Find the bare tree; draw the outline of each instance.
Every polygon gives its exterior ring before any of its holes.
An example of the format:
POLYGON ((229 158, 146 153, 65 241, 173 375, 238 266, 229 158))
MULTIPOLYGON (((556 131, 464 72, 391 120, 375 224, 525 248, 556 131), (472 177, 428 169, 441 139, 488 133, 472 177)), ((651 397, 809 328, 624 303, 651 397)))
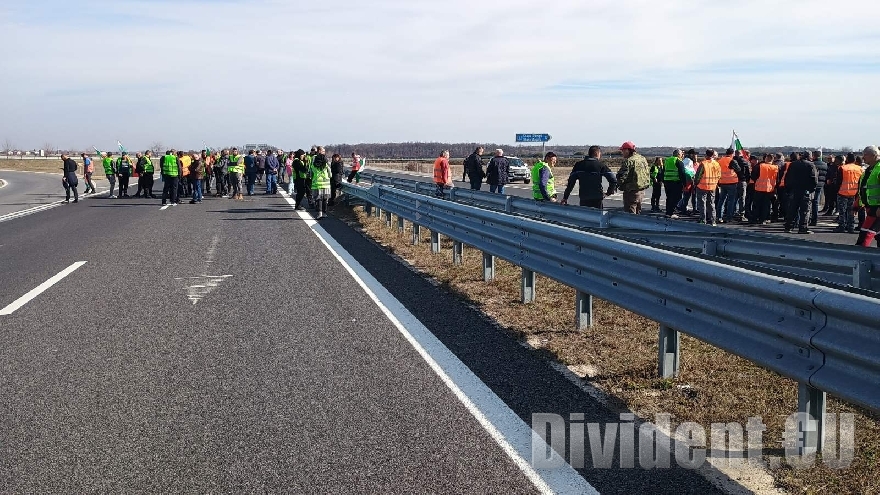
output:
POLYGON ((15 146, 11 141, 11 140, 7 138, 4 140, 3 147, 3 153, 9 156, 15 148, 15 146))
POLYGON ((55 149, 54 145, 48 142, 44 144, 42 148, 46 155, 48 156, 54 154, 56 150, 55 149))
POLYGON ((163 153, 164 147, 162 143, 157 141, 152 143, 149 149, 156 155, 159 155, 163 153))

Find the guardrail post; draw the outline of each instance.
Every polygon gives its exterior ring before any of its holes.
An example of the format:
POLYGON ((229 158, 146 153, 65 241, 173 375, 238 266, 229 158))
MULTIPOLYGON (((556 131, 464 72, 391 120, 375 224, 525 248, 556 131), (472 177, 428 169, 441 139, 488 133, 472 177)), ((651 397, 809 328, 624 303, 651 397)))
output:
POLYGON ((381 215, 381 208, 377 207, 379 206, 377 204, 374 208, 374 214, 376 218, 379 218, 381 215))
POLYGON ((495 276, 495 258, 493 255, 483 252, 483 276, 484 282, 489 282, 494 280, 495 276))
POLYGON ((440 233, 432 230, 431 233, 431 247, 432 253, 440 253, 440 233))
POLYGON ((869 260, 862 260, 854 262, 853 270, 853 287, 867 289, 871 289, 871 276, 872 262, 869 260))
POLYGON ((405 232, 405 225, 404 218, 399 216, 398 215, 397 224, 397 229, 399 233, 401 233, 405 232))
POLYGON ((506 199, 505 206, 505 210, 503 210, 507 213, 512 213, 513 207, 512 209, 513 196, 507 196, 506 199))
POLYGON ((390 228, 392 225, 392 213, 389 211, 385 211, 385 225, 390 228))
POLYGON ((658 365, 659 375, 663 378, 674 378, 678 376, 679 372, 680 346, 680 334, 676 330, 661 324, 659 327, 659 336, 658 365))
POLYGON ((611 212, 603 209, 600 213, 599 224, 598 228, 604 229, 609 228, 610 224, 610 220, 611 212))
POLYGON ((593 296, 589 294, 580 291, 576 291, 576 325, 578 330, 582 330, 593 326, 593 313, 592 308, 593 296))
POLYGON ((536 289, 535 285, 536 281, 536 275, 533 271, 523 268, 522 271, 521 296, 521 302, 524 304, 535 302, 536 292, 535 294, 536 289))
POLYGON ((463 243, 457 241, 453 241, 453 262, 456 266, 462 264, 463 252, 463 243))
POLYGON ((373 213, 373 206, 370 202, 365 202, 364 207, 365 214, 369 217, 371 217, 373 213))
POLYGON ((456 187, 451 187, 449 190, 449 200, 452 201, 456 201, 456 187))
POLYGON ((705 240, 703 243, 702 254, 706 255, 715 256, 717 255, 717 242, 713 240, 705 240))
POLYGON ((412 226, 412 245, 418 245, 420 242, 420 225, 413 223, 412 226))
POLYGON ((808 453, 820 453, 824 445, 824 438, 826 403, 826 393, 804 383, 798 383, 798 413, 806 414, 807 425, 800 421, 798 426, 800 434, 799 456, 808 453))

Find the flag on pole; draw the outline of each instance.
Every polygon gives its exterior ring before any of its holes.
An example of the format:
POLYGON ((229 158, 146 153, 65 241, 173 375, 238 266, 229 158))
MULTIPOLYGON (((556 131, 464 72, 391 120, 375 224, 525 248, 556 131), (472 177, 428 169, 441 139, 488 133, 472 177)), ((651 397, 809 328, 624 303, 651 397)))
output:
POLYGON ((117 142, 120 152, 125 153, 126 151, 126 150, 120 141, 117 141, 117 142))
POLYGON ((749 151, 744 149, 742 145, 738 136, 734 130, 732 133, 732 138, 730 148, 736 151, 741 151, 746 160, 750 160, 750 155, 749 151))
POLYGON ((93 148, 97 154, 99 156, 103 156, 103 152, 102 152, 95 147, 93 145, 93 148))

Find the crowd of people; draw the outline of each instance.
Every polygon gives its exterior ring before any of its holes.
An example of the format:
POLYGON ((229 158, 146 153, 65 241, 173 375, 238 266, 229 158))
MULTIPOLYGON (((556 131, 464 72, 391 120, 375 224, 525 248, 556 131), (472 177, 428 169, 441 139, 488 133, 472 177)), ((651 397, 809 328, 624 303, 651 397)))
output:
MULTIPOLYGON (((289 194, 294 197, 296 210, 305 210, 303 199, 316 210, 318 219, 326 215, 328 206, 333 206, 339 194, 344 174, 343 158, 335 153, 328 160, 324 147, 314 145, 308 153, 301 149, 286 153, 282 150, 250 150, 245 154, 239 154, 238 147, 216 151, 206 150, 185 152, 172 149, 155 158, 150 150, 135 153, 134 158, 124 150, 116 158, 112 152, 99 153, 105 176, 110 183, 109 198, 144 198, 161 199, 153 190, 156 171, 163 182, 161 197, 162 205, 179 205, 182 198, 191 197, 189 204, 200 204, 206 195, 215 197, 241 200, 245 194, 252 197, 257 183, 265 185, 265 194, 277 194, 280 187, 286 186, 289 194), (137 190, 133 195, 128 194, 130 178, 136 178, 137 190), (118 183, 118 195, 114 194, 118 183)), ((65 154, 61 156, 63 163, 62 183, 66 192, 65 202, 69 202, 72 194, 74 203, 79 202, 77 162, 65 154)), ((83 179, 86 184, 85 194, 97 192, 93 181, 94 167, 91 156, 83 152, 83 179)), ((358 182, 366 160, 352 152, 350 172, 346 180, 358 182)))
MULTIPOLYGON (((859 225, 857 245, 870 246, 880 229, 880 152, 876 146, 867 146, 860 155, 853 153, 824 157, 822 150, 793 152, 787 157, 780 153, 759 156, 743 149, 728 148, 721 158, 714 149, 707 149, 700 158, 695 150, 675 150, 671 157, 655 157, 650 165, 645 157, 638 153, 634 144, 628 141, 619 147, 624 160, 616 174, 601 160, 602 152, 600 146, 590 146, 586 158, 573 165, 560 204, 567 204, 574 187, 579 184, 579 205, 602 209, 604 199, 618 191, 622 192, 625 211, 640 215, 645 192, 651 188, 651 213, 663 213, 660 203, 665 189, 665 216, 675 219, 685 216, 695 216, 700 224, 713 224, 738 222, 761 226, 782 221, 784 231, 789 233, 812 234, 810 227, 817 225, 819 216, 837 216, 836 233, 856 233, 856 217, 859 225)), ((491 192, 501 193, 508 182, 508 164, 500 148, 484 168, 482 156, 485 148, 478 147, 464 161, 463 181, 470 179, 471 189, 479 190, 485 178, 491 192)), ((553 167, 558 159, 555 153, 549 152, 531 167, 532 197, 538 201, 557 201, 553 167)), ((443 151, 435 161, 433 177, 437 196, 442 197, 452 185, 448 151, 443 151)))

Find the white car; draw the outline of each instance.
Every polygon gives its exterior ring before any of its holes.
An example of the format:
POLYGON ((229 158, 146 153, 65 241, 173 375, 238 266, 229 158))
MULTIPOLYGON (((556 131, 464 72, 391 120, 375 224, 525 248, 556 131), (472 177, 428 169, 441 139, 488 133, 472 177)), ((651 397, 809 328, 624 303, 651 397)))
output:
POLYGON ((518 180, 522 180, 526 184, 530 183, 531 179, 531 172, 527 164, 523 160, 513 156, 508 156, 506 157, 509 167, 509 182, 512 183, 518 180))

